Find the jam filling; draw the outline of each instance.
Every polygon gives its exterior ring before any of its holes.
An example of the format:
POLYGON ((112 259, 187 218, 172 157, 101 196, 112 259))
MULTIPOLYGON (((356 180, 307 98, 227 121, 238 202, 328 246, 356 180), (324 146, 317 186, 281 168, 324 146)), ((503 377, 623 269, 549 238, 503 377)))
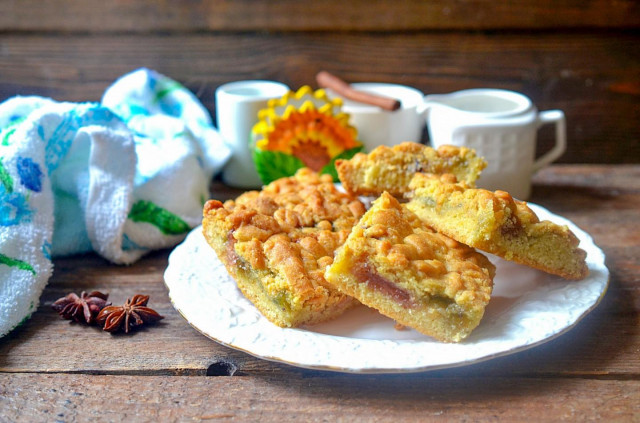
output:
POLYGON ((516 216, 512 216, 512 218, 508 220, 506 224, 501 227, 500 230, 501 234, 505 237, 510 237, 514 238, 519 236, 523 229, 523 227, 519 220, 516 216))
POLYGON ((405 308, 413 308, 417 306, 410 293, 407 291, 399 287, 384 277, 380 275, 365 261, 361 261, 356 263, 353 269, 354 276, 361 282, 366 284, 373 289, 389 297, 400 304, 405 308))
POLYGON ((233 235, 233 230, 227 234, 227 247, 226 251, 227 261, 230 265, 238 265, 240 258, 236 252, 234 246, 237 241, 233 235))

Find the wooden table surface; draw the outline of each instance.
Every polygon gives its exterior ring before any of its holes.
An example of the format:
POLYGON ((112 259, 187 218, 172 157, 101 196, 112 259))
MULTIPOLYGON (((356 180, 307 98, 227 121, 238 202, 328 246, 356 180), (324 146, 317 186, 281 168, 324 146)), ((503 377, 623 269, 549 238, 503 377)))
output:
MULTIPOLYGON (((170 251, 157 251, 129 267, 115 266, 93 254, 55 260, 55 272, 43 294, 37 312, 25 324, 0 341, 0 421, 163 421, 420 421, 450 419, 458 421, 640 421, 640 337, 639 333, 640 283, 640 165, 554 165, 536 175, 532 201, 566 217, 591 234, 606 254, 606 263, 611 272, 610 288, 600 305, 569 332, 545 344, 512 355, 465 367, 401 375, 360 375, 308 370, 262 360, 220 345, 198 333, 172 308, 162 279, 170 251), (52 302, 69 292, 95 289, 108 293, 115 304, 138 292, 150 295, 149 305, 166 317, 160 324, 126 336, 113 336, 96 328, 63 321, 51 308, 52 302)), ((217 198, 233 195, 231 191, 213 183, 213 196, 217 198)))

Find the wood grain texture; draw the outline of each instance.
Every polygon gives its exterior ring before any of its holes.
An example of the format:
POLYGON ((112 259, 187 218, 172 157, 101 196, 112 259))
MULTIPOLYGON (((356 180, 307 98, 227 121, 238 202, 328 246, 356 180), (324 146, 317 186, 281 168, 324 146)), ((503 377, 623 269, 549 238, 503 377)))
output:
POLYGON ((373 31, 510 29, 581 28, 637 28, 640 24, 640 8, 637 1, 629 0, 593 0, 588 2, 540 0, 523 0, 504 2, 485 0, 452 1, 440 0, 423 1, 419 0, 373 1, 365 0, 341 1, 337 0, 311 1, 286 0, 271 2, 252 0, 152 1, 107 1, 91 0, 79 2, 71 0, 46 1, 34 0, 11 0, 0 2, 0 29, 16 31, 82 31, 93 32, 120 31, 134 32, 169 31, 373 31))
MULTIPOLYGON (((51 309, 49 297, 70 292, 52 287, 47 289, 42 305, 27 324, 0 342, 0 373, 61 373, 161 375, 180 375, 202 376, 217 369, 240 376, 279 373, 284 375, 295 374, 319 373, 256 359, 247 354, 218 345, 191 328, 178 313, 172 310, 166 293, 152 298, 151 306, 166 317, 161 324, 140 331, 131 336, 107 334, 95 327, 87 327, 61 320, 51 309)), ((568 334, 541 346, 517 354, 462 368, 435 372, 444 377, 472 375, 491 377, 548 377, 565 376, 580 377, 635 378, 640 367, 640 359, 637 354, 640 337, 638 326, 638 289, 622 289, 619 279, 614 279, 610 291, 598 310, 589 316, 568 334)), ((105 286, 113 298, 118 298, 123 291, 105 286)), ((125 295, 143 290, 135 288, 125 291, 125 295)))
MULTIPOLYGON (((66 101, 99 101, 104 90, 118 77, 144 65, 184 83, 215 116, 214 91, 221 84, 240 79, 273 79, 295 88, 314 83, 317 71, 327 70, 351 82, 378 81, 411 85, 429 94, 479 87, 514 89, 530 96, 540 109, 564 109, 567 119, 569 148, 558 164, 537 173, 531 201, 566 217, 588 232, 603 250, 611 273, 610 288, 599 306, 565 335, 529 350, 465 367, 401 375, 350 375, 302 369, 259 359, 217 344, 196 331, 172 308, 163 279, 170 250, 154 252, 131 266, 115 266, 93 254, 56 259, 54 274, 42 295, 40 307, 25 324, 0 340, 0 422, 70 421, 364 421, 381 422, 445 420, 483 422, 506 421, 639 421, 640 409, 640 169, 640 2, 633 0, 519 0, 504 2, 489 0, 427 0, 281 1, 231 0, 139 1, 7 0, 0 3, 0 101, 15 95, 43 95, 66 101), (166 317, 159 323, 124 337, 63 320, 50 308, 53 301, 69 292, 91 289, 105 290, 116 304, 137 293, 150 294, 149 305, 166 317)), ((213 180, 211 197, 225 200, 240 193, 213 180)), ((540 153, 551 147, 553 130, 547 127, 540 130, 540 153)))
POLYGON ((388 376, 380 377, 319 376, 282 378, 271 374, 253 378, 239 377, 161 377, 59 375, 0 375, 0 407, 9 421, 197 421, 324 422, 328 421, 421 422, 442 419, 457 421, 492 422, 496 421, 525 422, 535 415, 535 421, 636 421, 640 408, 640 381, 583 380, 578 378, 496 378, 489 380, 481 377, 441 378, 419 375, 388 376))
MULTIPOLYGON (((168 250, 155 252, 131 266, 114 266, 93 254, 55 259, 55 272, 41 299, 41 305, 31 319, 8 336, 0 339, 0 421, 170 421, 218 420, 231 421, 419 421, 445 419, 460 421, 529 421, 533 415, 536 421, 636 421, 640 411, 640 308, 639 255, 640 165, 617 166, 554 165, 536 174, 532 201, 573 220, 591 235, 606 254, 606 262, 611 271, 610 287, 601 304, 567 333, 547 343, 516 354, 458 368, 399 375, 351 375, 302 369, 259 359, 220 345, 198 333, 171 306, 162 276, 167 264, 168 250), (58 317, 50 307, 54 300, 68 292, 95 289, 107 291, 115 304, 136 293, 150 294, 150 305, 166 317, 164 321, 128 336, 107 334, 96 328, 70 323, 58 317)), ((214 198, 230 198, 238 193, 215 182, 211 186, 214 198)))
MULTIPOLYGON (((246 354, 223 347, 206 338, 190 327, 171 305, 163 281, 169 251, 159 251, 130 266, 115 266, 94 255, 60 258, 55 261, 55 272, 42 297, 39 309, 27 323, 8 337, 0 340, 0 372, 74 372, 112 374, 132 373, 150 375, 204 375, 211 366, 217 363, 231 363, 237 372, 246 374, 302 371, 285 366, 255 359, 246 354), (150 295, 149 305, 165 316, 164 320, 129 337, 107 334, 94 327, 87 327, 60 319, 50 307, 53 301, 71 291, 94 290, 109 292, 111 301, 117 304, 137 293, 150 295), (70 339, 80 339, 91 347, 69 355, 70 339)), ((637 349, 640 344, 640 286, 638 282, 637 258, 640 254, 640 232, 637 228, 640 203, 640 166, 553 166, 542 171, 536 177, 532 201, 571 219, 594 237, 595 242, 604 250, 612 274, 610 289, 599 307, 568 334, 540 347, 511 356, 472 366, 472 370, 460 369, 460 374, 513 375, 582 375, 587 377, 594 374, 635 376, 640 366, 637 349)), ((230 198, 238 192, 214 183, 212 196, 221 199, 230 198)))
MULTIPOLYGON (((197 95, 211 112, 215 114, 214 93, 216 88, 226 82, 245 79, 271 79, 281 81, 294 88, 307 84, 314 85, 315 74, 323 68, 350 81, 386 81, 414 86, 426 93, 442 93, 474 87, 492 87, 516 90, 530 96, 540 109, 562 109, 566 112, 569 146, 560 163, 638 163, 640 159, 640 110, 637 106, 640 95, 640 37, 632 34, 546 33, 510 34, 455 33, 360 34, 298 33, 292 34, 197 34, 188 36, 130 35, 90 36, 64 35, 53 37, 37 35, 6 35, 0 39, 0 100, 15 95, 41 95, 67 101, 98 101, 106 88, 119 76, 142 66, 157 70, 183 83, 197 95)), ((551 126, 540 131, 540 151, 546 151, 552 143, 553 133, 551 126)))

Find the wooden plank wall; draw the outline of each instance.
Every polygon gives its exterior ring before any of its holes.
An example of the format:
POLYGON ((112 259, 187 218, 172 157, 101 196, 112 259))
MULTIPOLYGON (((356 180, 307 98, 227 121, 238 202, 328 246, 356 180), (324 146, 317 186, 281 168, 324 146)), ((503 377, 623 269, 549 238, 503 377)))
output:
MULTIPOLYGON (((6 0, 0 3, 0 101, 17 94, 36 94, 71 101, 98 101, 105 88, 117 77, 139 67, 150 67, 181 82, 194 91, 213 114, 215 88, 223 83, 243 79, 274 79, 295 87, 313 83, 318 70, 329 70, 350 81, 382 81, 412 85, 427 93, 441 93, 476 87, 496 87, 520 91, 530 96, 541 109, 561 108, 567 115, 569 148, 560 163, 640 163, 640 3, 636 0, 517 0, 506 2, 490 0, 358 0, 351 1, 153 0, 6 0)), ((544 128, 540 134, 542 151, 550 147, 553 131, 544 128)))

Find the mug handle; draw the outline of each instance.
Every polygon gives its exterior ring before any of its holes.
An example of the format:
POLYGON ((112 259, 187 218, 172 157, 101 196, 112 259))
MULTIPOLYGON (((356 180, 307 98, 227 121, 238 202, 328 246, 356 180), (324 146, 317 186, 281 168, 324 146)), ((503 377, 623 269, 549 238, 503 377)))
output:
POLYGON ((546 124, 553 123, 556 125, 555 144, 551 150, 536 160, 533 165, 532 171, 535 172, 554 161, 566 151, 566 129, 565 114, 560 110, 550 110, 548 111, 543 111, 538 114, 538 127, 546 124))

